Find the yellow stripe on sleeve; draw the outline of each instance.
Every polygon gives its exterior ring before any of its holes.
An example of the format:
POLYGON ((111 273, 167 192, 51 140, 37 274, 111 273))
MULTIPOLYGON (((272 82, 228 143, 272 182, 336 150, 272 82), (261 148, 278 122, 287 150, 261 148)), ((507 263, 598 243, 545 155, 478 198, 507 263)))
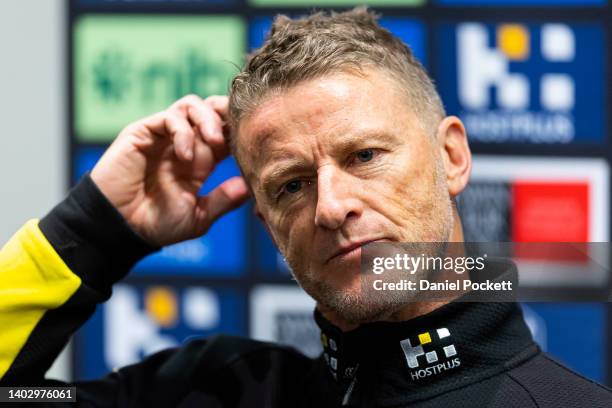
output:
POLYGON ((6 373, 36 326, 47 310, 56 308, 64 304, 77 291, 82 280, 69 269, 47 240, 38 227, 38 220, 30 220, 18 231, 0 251, 0 379, 6 373))

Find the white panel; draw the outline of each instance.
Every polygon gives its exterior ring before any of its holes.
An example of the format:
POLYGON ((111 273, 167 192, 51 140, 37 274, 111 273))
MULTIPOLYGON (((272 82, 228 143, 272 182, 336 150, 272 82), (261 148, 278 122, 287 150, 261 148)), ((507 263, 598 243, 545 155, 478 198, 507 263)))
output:
POLYGON ((2 52, 2 62, 0 66, 0 109, 2 113, 2 134, 0 138, 0 184, 2 188, 2 210, 0 214, 0 242, 5 243, 21 225, 30 218, 40 218, 60 199, 64 190, 66 165, 65 153, 67 141, 63 120, 66 106, 64 99, 66 88, 64 78, 65 63, 64 52, 66 48, 64 18, 66 2, 59 0, 1 0, 0 5, 0 48, 2 52))
MULTIPOLYGON (((3 52, 0 67, 0 106, 2 126, 0 141, 0 183, 2 187, 0 219, 0 245, 6 242, 25 221, 31 218, 40 218, 60 200, 65 190, 65 176, 67 169, 66 154, 67 138, 64 125, 66 88, 64 78, 66 65, 64 57, 66 48, 64 15, 67 2, 60 0, 1 0, 0 5, 0 48, 3 52)), ((69 353, 64 351, 48 373, 48 377, 63 380, 70 380, 69 353)))

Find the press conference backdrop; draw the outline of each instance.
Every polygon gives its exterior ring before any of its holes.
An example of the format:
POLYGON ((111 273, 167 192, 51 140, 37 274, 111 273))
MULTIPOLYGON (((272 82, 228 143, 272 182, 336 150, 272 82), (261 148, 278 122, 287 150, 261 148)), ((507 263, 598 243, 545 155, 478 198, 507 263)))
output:
MULTIPOLYGON (((433 76, 449 113, 460 116, 466 124, 475 160, 471 184, 458 200, 468 241, 609 241, 610 217, 609 163, 612 155, 608 140, 611 118, 609 69, 612 11, 605 0, 378 0, 367 2, 384 17, 380 23, 406 42, 433 76)), ((298 17, 313 8, 342 10, 361 2, 346 0, 76 0, 69 2, 69 108, 70 184, 75 182, 94 165, 104 150, 125 124, 163 108, 189 92, 203 96, 226 93, 230 80, 244 60, 245 52, 260 46, 276 12, 298 17)), ((161 349, 181 344, 193 337, 223 332, 289 343, 314 356, 321 348, 312 316, 313 302, 293 282, 286 266, 247 205, 222 219, 204 237, 168 247, 142 261, 76 336, 73 358, 75 378, 92 378, 161 349)), ((610 383, 609 305, 598 303, 533 303, 523 305, 527 322, 538 344, 572 368, 597 381, 610 383)), ((609 286, 609 277, 592 281, 579 275, 547 284, 554 286, 581 292, 609 286)), ((204 194, 226 177, 239 174, 235 163, 230 158, 222 163, 202 189, 204 194)))

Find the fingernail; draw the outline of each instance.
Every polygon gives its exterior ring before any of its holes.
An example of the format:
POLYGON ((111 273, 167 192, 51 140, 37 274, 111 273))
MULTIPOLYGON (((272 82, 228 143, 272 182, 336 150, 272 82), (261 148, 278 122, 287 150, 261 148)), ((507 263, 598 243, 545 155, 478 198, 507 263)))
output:
POLYGON ((184 155, 187 160, 192 160, 193 156, 193 153, 191 149, 187 148, 185 148, 184 151, 184 155))
POLYGON ((223 138, 223 136, 219 129, 215 127, 211 127, 208 133, 212 139, 217 140, 219 140, 223 138))
POLYGON ((210 125, 207 130, 207 135, 208 133, 209 137, 215 138, 217 134, 217 131, 215 127, 211 125, 210 125))

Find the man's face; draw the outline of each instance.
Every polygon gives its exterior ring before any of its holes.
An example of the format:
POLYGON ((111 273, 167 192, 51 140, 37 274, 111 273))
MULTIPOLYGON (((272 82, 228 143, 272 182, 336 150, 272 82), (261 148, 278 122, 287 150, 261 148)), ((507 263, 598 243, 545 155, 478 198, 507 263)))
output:
POLYGON ((256 200, 256 209, 301 286, 316 300, 349 321, 357 322, 370 320, 400 308, 406 299, 385 297, 375 300, 362 296, 360 281, 360 246, 373 241, 416 242, 448 242, 453 219, 439 143, 435 135, 427 134, 395 81, 380 71, 367 69, 365 77, 339 73, 301 83, 282 93, 267 96, 259 106, 240 123, 237 156, 256 200))

